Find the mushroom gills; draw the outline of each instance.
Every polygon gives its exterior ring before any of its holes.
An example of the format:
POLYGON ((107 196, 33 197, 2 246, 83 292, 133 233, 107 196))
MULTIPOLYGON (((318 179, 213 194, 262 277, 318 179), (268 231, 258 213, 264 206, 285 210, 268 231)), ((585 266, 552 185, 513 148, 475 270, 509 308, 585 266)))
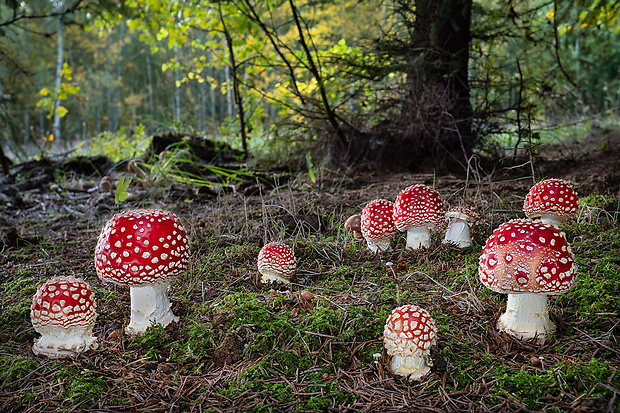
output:
POLYGON ((367 240, 367 246, 370 251, 375 253, 378 252, 388 251, 391 250, 391 237, 381 239, 373 240, 367 240))
POLYGON ((291 283, 290 279, 285 278, 276 272, 274 271, 267 270, 263 270, 262 274, 261 275, 261 279, 260 279, 262 283, 269 283, 278 282, 282 283, 289 284, 291 283))
POLYGON ((430 245, 431 231, 428 226, 418 226, 416 227, 409 227, 407 230, 407 248, 413 249, 428 248, 430 245))
POLYGON ((567 220, 567 216, 561 216, 556 214, 550 213, 541 212, 531 216, 534 218, 539 218, 543 222, 554 226, 557 227, 563 224, 567 220))
POLYGON ((131 335, 140 334, 144 333, 149 326, 154 322, 165 327, 171 322, 180 320, 171 310, 171 304, 167 296, 167 290, 169 286, 169 281, 154 285, 136 286, 130 287, 131 303, 131 323, 126 327, 126 332, 131 335))
POLYGON ((470 234, 469 224, 465 221, 460 219, 454 219, 450 224, 446 232, 445 237, 443 243, 447 243, 454 244, 459 247, 463 248, 468 247, 472 245, 470 234))
POLYGON ((432 365, 432 361, 429 355, 417 356, 410 356, 402 357, 404 356, 392 355, 389 368, 392 373, 399 376, 406 377, 410 380, 418 380, 428 374, 432 365))
POLYGON ((523 293, 519 294, 508 294, 508 298, 506 311, 498 320, 497 327, 500 331, 504 331, 508 334, 521 339, 530 339, 535 338, 538 343, 543 343, 555 332, 556 328, 550 319, 547 304, 547 296, 544 294, 523 293))
POLYGON ((35 355, 43 355, 52 358, 61 358, 69 356, 73 356, 90 349, 95 349, 98 347, 97 338, 92 335, 92 330, 87 331, 82 327, 71 327, 67 329, 59 327, 47 327, 40 338, 34 340, 32 350, 35 355))

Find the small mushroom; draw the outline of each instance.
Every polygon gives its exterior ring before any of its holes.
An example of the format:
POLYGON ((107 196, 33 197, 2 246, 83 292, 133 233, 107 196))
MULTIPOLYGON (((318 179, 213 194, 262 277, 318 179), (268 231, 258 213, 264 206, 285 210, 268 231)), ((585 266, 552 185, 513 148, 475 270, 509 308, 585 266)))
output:
POLYGON ((114 187, 114 183, 112 179, 108 176, 103 176, 100 181, 99 186, 99 191, 104 193, 112 191, 114 187))
POLYGON ((294 275, 296 268, 296 260, 292 249, 286 244, 277 242, 273 242, 263 246, 258 255, 258 269, 261 275, 261 283, 271 283, 275 282, 279 283, 290 284, 292 276, 294 275))
POLYGON ((497 325, 498 329, 520 339, 535 339, 541 345, 555 332, 556 327, 550 319, 547 304, 547 295, 557 295, 565 293, 572 288, 576 280, 576 267, 573 254, 564 234, 555 227, 544 222, 527 219, 516 219, 500 225, 487 240, 479 261, 479 275, 482 283, 493 291, 508 295, 506 312, 500 317, 497 325))
POLYGON ((571 186, 566 182, 560 179, 548 179, 538 183, 531 188, 524 202, 523 210, 528 218, 540 218, 542 221, 555 226, 558 226, 565 222, 568 218, 575 215, 578 210, 579 202, 578 196, 571 186))
POLYGON ((34 354, 46 356, 50 358, 60 358, 73 356, 90 349, 98 348, 97 338, 93 336, 92 330, 97 316, 95 297, 88 284, 79 278, 60 276, 48 281, 38 289, 33 298, 31 309, 31 319, 34 329, 41 334, 41 338, 35 339, 32 349, 34 354))
POLYGON ((394 225, 393 216, 393 202, 383 199, 377 199, 368 203, 363 210, 361 217, 361 231, 367 242, 368 249, 373 252, 387 251, 391 248, 390 243, 392 238, 398 231, 394 225))
POLYGON ((432 346, 436 344, 437 330, 433 320, 427 311, 415 305, 404 305, 393 310, 386 322, 383 339, 385 349, 391 358, 389 369, 393 374, 414 380, 418 380, 428 373, 433 363, 430 354, 432 346))
POLYGON ((131 320, 126 329, 127 334, 142 334, 154 321, 164 326, 179 319, 171 310, 171 304, 167 296, 167 290, 170 284, 170 278, 182 273, 187 269, 189 255, 186 231, 176 215, 160 210, 133 210, 116 214, 104 227, 99 237, 95 252, 95 266, 97 274, 102 281, 130 287, 131 305, 131 320))
POLYGON ((480 219, 479 215, 471 209, 463 207, 455 207, 446 213, 446 220, 448 223, 448 227, 444 238, 443 243, 450 243, 462 248, 468 247, 472 245, 472 242, 470 234, 470 227, 480 219))
POLYGON ((407 248, 413 249, 426 248, 430 247, 430 240, 431 230, 436 230, 442 225, 445 215, 443 202, 438 192, 432 188, 421 184, 417 184, 408 187, 399 193, 394 204, 394 210, 393 217, 396 228, 400 231, 407 231, 407 248))
POLYGON ((361 230, 361 217, 359 214, 355 214, 348 218, 346 222, 345 223, 345 229, 351 230, 355 239, 359 239, 363 238, 363 236, 361 230))

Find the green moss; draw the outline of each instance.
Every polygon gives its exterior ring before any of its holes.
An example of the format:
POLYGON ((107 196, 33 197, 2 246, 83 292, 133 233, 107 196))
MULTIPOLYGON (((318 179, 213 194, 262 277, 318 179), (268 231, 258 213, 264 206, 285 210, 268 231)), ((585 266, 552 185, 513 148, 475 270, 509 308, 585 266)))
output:
MULTIPOLYGON (((495 376, 498 380, 492 391, 497 395, 501 395, 505 392, 508 392, 531 409, 540 409, 546 402, 539 401, 541 397, 548 395, 557 396, 564 392, 574 394, 578 397, 583 395, 611 397, 611 391, 599 385, 609 379, 612 374, 607 362, 601 362, 596 359, 591 359, 587 364, 559 364, 550 368, 546 371, 530 371, 523 369, 516 370, 501 366, 496 372, 495 376)), ((606 404, 601 404, 601 408, 606 404)))
POLYGON ((0 371, 2 371, 2 385, 11 387, 12 389, 20 386, 19 380, 25 377, 38 367, 39 363, 31 357, 19 355, 8 354, 0 356, 0 371))

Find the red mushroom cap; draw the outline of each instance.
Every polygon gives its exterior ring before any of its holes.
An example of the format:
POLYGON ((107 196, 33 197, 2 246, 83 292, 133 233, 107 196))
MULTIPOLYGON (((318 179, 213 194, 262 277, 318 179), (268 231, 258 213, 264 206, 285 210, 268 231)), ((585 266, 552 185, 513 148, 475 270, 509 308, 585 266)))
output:
POLYGON ((435 229, 440 227, 443 222, 445 214, 443 201, 437 191, 430 187, 421 184, 417 184, 408 187, 399 193, 394 204, 394 208, 393 217, 396 228, 400 231, 405 231, 408 227, 425 226, 435 229))
POLYGON ((368 203, 361 213, 361 232, 366 240, 379 240, 391 237, 398 232, 394 224, 393 217, 393 208, 394 204, 390 201, 383 199, 377 199, 368 203))
POLYGON ((122 285, 135 286, 163 283, 168 277, 179 275, 187 268, 189 251, 186 232, 178 217, 172 213, 159 210, 133 210, 116 214, 104 227, 99 237, 95 252, 95 265, 97 273, 100 279, 122 285))
POLYGON ((93 327, 97 316, 95 296, 88 284, 79 278, 60 276, 49 280, 39 288, 33 297, 33 302, 31 308, 31 319, 34 329, 39 332, 46 327, 58 327, 66 329, 73 327, 93 327))
POLYGON ((388 318, 384 330, 384 345, 389 355, 395 355, 403 357, 416 356, 424 355, 430 351, 430 347, 436 343, 436 338, 437 330, 433 320, 427 311, 415 305, 404 305, 393 310, 391 314, 388 318))
POLYGON ((273 242, 264 245, 260 251, 258 257, 258 269, 260 273, 269 272, 274 273, 287 280, 293 276, 296 268, 296 260, 292 249, 286 244, 277 242, 273 242))
POLYGON ((571 186, 566 182, 560 179, 548 179, 538 183, 531 188, 525 199, 523 209, 527 217, 533 218, 538 216, 542 213, 554 214, 560 216, 572 216, 577 212, 579 203, 578 196, 571 186))
POLYGON ((566 293, 576 282, 576 265, 574 261, 574 256, 564 234, 552 225, 528 219, 518 219, 510 221, 499 226, 488 239, 482 253, 479 263, 479 276, 484 285, 496 292, 513 294, 517 293, 558 294, 566 293))

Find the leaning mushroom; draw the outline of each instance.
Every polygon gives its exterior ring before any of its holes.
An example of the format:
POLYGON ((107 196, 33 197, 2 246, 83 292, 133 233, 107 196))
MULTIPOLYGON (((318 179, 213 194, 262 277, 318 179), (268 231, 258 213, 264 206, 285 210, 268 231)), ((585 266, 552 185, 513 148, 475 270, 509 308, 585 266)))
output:
POLYGON ((552 225, 528 219, 511 220, 497 228, 487 241, 480 258, 479 275, 482 282, 485 286, 498 293, 508 294, 507 310, 500 318, 497 325, 499 330, 521 339, 534 339, 539 343, 544 343, 555 331, 556 327, 550 319, 547 306, 547 295, 560 295, 571 289, 576 280, 576 267, 573 254, 564 234, 552 225))
POLYGON ((104 227, 99 237, 95 252, 95 267, 100 280, 130 287, 131 301, 131 320, 126 329, 127 334, 142 334, 154 321, 164 326, 179 319, 171 310, 171 304, 167 296, 170 278, 184 272, 188 263, 188 242, 185 229, 177 217, 172 213, 159 210, 133 210, 116 214, 104 227))
POLYGON ((393 310, 386 322, 383 339, 387 354, 392 357, 388 368, 393 374, 414 380, 418 380, 428 373, 433 363, 430 354, 432 346, 436 344, 437 330, 433 320, 426 310, 414 305, 404 305, 393 310))
POLYGON ((426 248, 430 247, 430 242, 431 230, 435 230, 441 226, 445 216, 443 202, 438 192, 428 186, 420 184, 416 184, 409 187, 400 192, 395 201, 393 217, 396 228, 400 231, 407 231, 407 248, 413 249, 426 248))
POLYGON ((566 221, 568 217, 574 216, 578 210, 579 201, 576 193, 568 183, 560 179, 548 179, 538 183, 531 188, 524 202, 523 210, 528 218, 539 218, 544 222, 548 223, 555 226, 559 226, 566 221))
POLYGON ((463 207, 455 207, 446 213, 446 220, 448 223, 448 227, 444 238, 443 243, 447 243, 454 244, 459 247, 463 248, 471 246, 472 242, 470 234, 470 227, 480 219, 479 215, 471 209, 463 207))
POLYGON ((355 239, 361 239, 363 236, 361 230, 361 217, 359 214, 355 214, 351 216, 350 216, 345 223, 345 229, 352 231, 352 233, 355 239))
POLYGON ((378 252, 390 250, 390 245, 391 239, 398 231, 394 225, 393 216, 393 202, 383 199, 377 199, 368 203, 363 210, 361 217, 361 230, 362 234, 366 240, 368 249, 373 252, 378 252))
POLYGON ((264 245, 260 251, 258 257, 258 269, 261 274, 261 283, 279 283, 290 284, 293 275, 296 269, 296 260, 292 249, 287 244, 276 242, 272 242, 264 245))
POLYGON ((32 349, 34 354, 47 356, 51 358, 58 358, 74 356, 89 349, 96 349, 98 345, 97 340, 92 333, 97 315, 95 297, 88 284, 79 278, 59 276, 48 281, 38 289, 33 298, 31 309, 31 319, 34 329, 42 335, 39 339, 35 339, 32 349))

